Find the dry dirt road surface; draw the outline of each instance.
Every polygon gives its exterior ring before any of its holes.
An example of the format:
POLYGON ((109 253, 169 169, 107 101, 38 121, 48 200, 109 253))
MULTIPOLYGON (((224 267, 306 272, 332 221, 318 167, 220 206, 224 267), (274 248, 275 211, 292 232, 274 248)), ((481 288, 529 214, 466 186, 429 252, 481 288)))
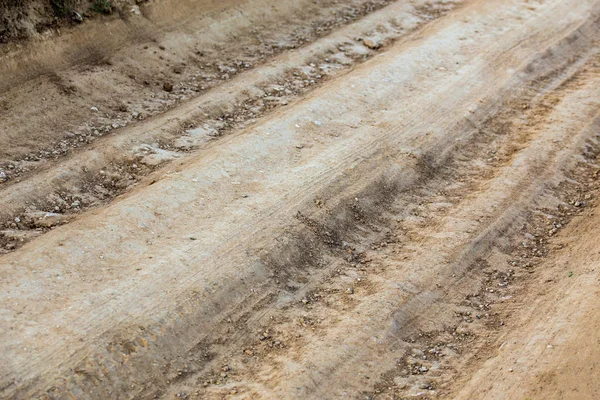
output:
POLYGON ((575 399, 600 399, 600 217, 597 207, 600 190, 600 0, 585 0, 207 1, 169 1, 142 3, 141 8, 0 46, 0 398, 13 399, 575 399))

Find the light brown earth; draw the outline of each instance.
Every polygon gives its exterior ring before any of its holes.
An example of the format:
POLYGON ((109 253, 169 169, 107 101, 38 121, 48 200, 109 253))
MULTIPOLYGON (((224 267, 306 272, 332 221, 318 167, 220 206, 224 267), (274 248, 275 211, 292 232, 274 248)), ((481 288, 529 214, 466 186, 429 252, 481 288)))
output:
POLYGON ((600 399, 600 216, 596 208, 600 189, 600 0, 238 1, 169 1, 144 3, 141 14, 99 19, 2 46, 0 54, 0 397, 10 399, 187 399, 600 399))

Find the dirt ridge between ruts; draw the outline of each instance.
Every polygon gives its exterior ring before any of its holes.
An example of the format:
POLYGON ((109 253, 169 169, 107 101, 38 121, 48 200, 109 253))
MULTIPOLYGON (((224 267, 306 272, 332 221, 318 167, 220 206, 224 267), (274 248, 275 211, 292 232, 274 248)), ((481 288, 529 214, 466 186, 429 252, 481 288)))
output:
MULTIPOLYGON (((427 22, 416 10, 415 6, 398 3, 390 6, 296 51, 277 57, 270 65, 257 67, 176 108, 152 119, 143 121, 107 137, 99 138, 96 143, 65 159, 59 159, 46 166, 40 171, 33 170, 12 184, 10 180, 0 187, 0 196, 5 206, 0 212, 0 221, 6 229, 0 239, 0 247, 11 251, 53 227, 69 222, 82 210, 105 203, 128 190, 139 181, 156 169, 175 159, 190 153, 198 155, 214 140, 235 129, 239 129, 313 89, 324 81, 343 74, 375 53, 378 49, 370 49, 361 43, 353 43, 358 32, 366 33, 374 26, 383 26, 391 21, 404 21, 401 29, 376 33, 374 40, 378 48, 411 32, 427 22), (260 112, 253 112, 254 104, 267 96, 276 101, 260 112), (350 48, 360 48, 365 53, 355 61, 343 55, 350 48), (294 89, 293 84, 299 77, 314 82, 301 89, 294 89), (272 87, 274 83, 286 90, 272 87), (285 94, 291 89, 293 94, 285 94), (202 133, 189 134, 198 131, 202 133)), ((445 7, 453 7, 453 2, 445 7)))

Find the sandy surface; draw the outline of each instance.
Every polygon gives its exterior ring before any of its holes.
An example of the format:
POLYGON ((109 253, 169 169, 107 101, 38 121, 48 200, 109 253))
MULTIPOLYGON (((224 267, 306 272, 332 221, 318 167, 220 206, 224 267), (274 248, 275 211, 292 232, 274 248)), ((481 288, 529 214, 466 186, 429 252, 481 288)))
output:
POLYGON ((0 98, 0 246, 0 398, 87 399, 133 398, 398 399, 594 399, 598 391, 598 219, 596 207, 600 124, 600 2, 591 0, 383 1, 264 2, 251 0, 202 10, 174 1, 172 11, 150 4, 142 20, 91 21, 44 40, 56 50, 36 51, 39 41, 4 49, 0 98), (114 39, 93 62, 87 57, 56 60, 57 55, 84 48, 89 34, 119 27, 137 40, 114 39), (21 69, 26 61, 45 68, 21 69))

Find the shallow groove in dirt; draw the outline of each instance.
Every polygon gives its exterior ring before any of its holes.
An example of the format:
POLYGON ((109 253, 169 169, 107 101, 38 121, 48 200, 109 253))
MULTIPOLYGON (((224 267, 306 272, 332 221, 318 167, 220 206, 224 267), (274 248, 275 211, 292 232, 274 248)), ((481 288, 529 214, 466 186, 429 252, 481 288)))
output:
MULTIPOLYGON (((471 289, 462 300, 445 306, 453 312, 455 317, 436 330, 421 330, 400 339, 408 345, 403 357, 398 359, 396 367, 384 374, 373 391, 363 393, 367 399, 390 399, 417 396, 424 398, 452 398, 451 393, 459 391, 460 386, 455 384, 457 377, 467 378, 467 373, 478 369, 501 345, 500 339, 510 324, 511 317, 523 303, 519 303, 519 294, 525 292, 538 266, 549 256, 551 238, 574 218, 580 216, 587 207, 593 206, 599 187, 597 179, 599 149, 597 132, 600 122, 600 116, 596 116, 585 129, 589 138, 583 146, 579 143, 582 161, 570 162, 567 170, 560 172, 559 183, 552 183, 543 195, 545 201, 538 201, 522 211, 523 215, 510 222, 515 226, 496 239, 492 239, 488 249, 482 252, 469 267, 468 279, 471 289), (556 203, 555 207, 542 206, 542 203, 556 203)), ((494 169, 513 160, 522 150, 514 151, 511 144, 530 140, 526 137, 549 128, 552 121, 545 118, 565 94, 576 90, 583 83, 599 76, 600 59, 596 56, 555 91, 546 95, 534 106, 525 97, 517 100, 513 112, 520 113, 520 104, 528 105, 524 124, 509 128, 500 151, 494 150, 487 168, 494 169)), ((499 127, 515 119, 515 115, 504 114, 496 123, 499 127)), ((482 177, 486 175, 484 171, 472 171, 469 175, 482 177)), ((456 298, 456 290, 453 286, 451 298, 456 298)), ((478 187, 481 182, 470 182, 478 187)), ((443 192, 452 198, 452 193, 443 192)))
POLYGON ((242 132, 214 142, 201 157, 188 159, 152 176, 156 182, 76 220, 2 258, 3 301, 1 393, 14 397, 139 398, 323 398, 361 395, 385 398, 452 393, 448 382, 458 376, 462 364, 486 354, 485 333, 492 335, 509 321, 497 306, 537 264, 533 261, 548 255, 547 236, 554 235, 587 203, 586 194, 565 181, 564 173, 578 168, 577 159, 595 165, 598 103, 597 17, 598 3, 550 0, 543 4, 490 0, 450 14, 349 73, 327 83, 299 101, 242 132), (587 141, 587 159, 575 158, 587 141), (547 229, 535 228, 535 219, 542 216, 547 229), (464 34, 484 31, 475 41, 464 34), (526 245, 514 241, 524 234, 526 245), (565 193, 566 205, 556 195, 565 193))

